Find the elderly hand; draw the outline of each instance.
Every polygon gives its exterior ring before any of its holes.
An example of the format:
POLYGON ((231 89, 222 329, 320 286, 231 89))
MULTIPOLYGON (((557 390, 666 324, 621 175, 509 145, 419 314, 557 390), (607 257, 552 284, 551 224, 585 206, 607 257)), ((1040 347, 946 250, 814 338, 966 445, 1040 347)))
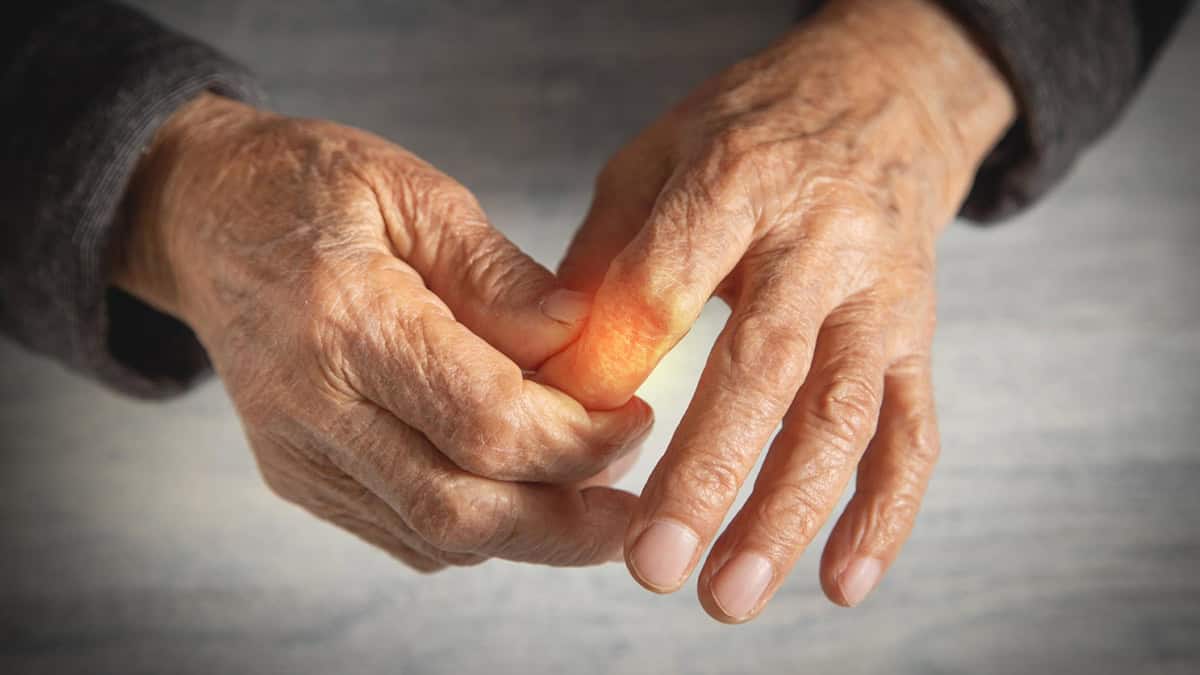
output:
POLYGON ((619 558, 633 495, 578 481, 598 473, 643 437, 651 422, 650 408, 636 399, 613 411, 589 413, 568 396, 523 376, 573 339, 588 308, 585 298, 559 289, 553 276, 524 255, 492 227, 467 189, 405 151, 369 134, 329 123, 281 118, 208 94, 171 117, 140 166, 128 197, 130 228, 127 249, 113 277, 117 284, 190 325, 206 348, 236 407, 265 480, 281 496, 385 549, 414 568, 427 571, 494 557, 559 565, 583 565, 619 558))
POLYGON ((684 335, 712 294, 729 302, 733 312, 715 345, 686 414, 644 490, 626 535, 627 564, 638 582, 659 593, 680 588, 714 536, 764 445, 782 420, 751 496, 712 549, 697 583, 701 602, 713 617, 730 623, 748 620, 759 612, 832 511, 857 468, 856 493, 833 530, 822 559, 821 578, 826 594, 837 603, 853 606, 875 586, 909 532, 939 449, 929 363, 934 324, 934 247, 936 235, 957 211, 981 159, 1013 121, 1014 103, 1003 79, 959 25, 929 0, 835 0, 818 16, 767 50, 708 81, 619 152, 599 175, 594 203, 560 270, 566 285, 596 294, 586 329, 571 347, 550 359, 538 375, 595 410, 623 406, 657 361, 684 335))

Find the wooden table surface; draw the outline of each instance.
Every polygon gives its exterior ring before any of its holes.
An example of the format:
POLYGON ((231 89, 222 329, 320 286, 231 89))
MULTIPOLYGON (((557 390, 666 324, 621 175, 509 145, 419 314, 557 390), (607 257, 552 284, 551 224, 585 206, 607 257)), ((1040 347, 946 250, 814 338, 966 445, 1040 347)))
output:
MULTIPOLYGON (((1050 198, 1019 219, 993 229, 953 226, 941 243, 941 299, 936 372, 945 451, 913 539, 881 588, 858 610, 835 608, 819 593, 816 546, 803 558, 771 607, 756 623, 731 629, 703 615, 691 585, 670 597, 640 590, 621 566, 567 571, 500 563, 423 577, 275 498, 261 484, 226 396, 215 381, 178 400, 154 404, 122 399, 4 343, 0 353, 0 672, 345 673, 1200 673, 1200 63, 1200 13, 1194 12, 1126 118, 1050 198)), ((155 16, 217 45, 258 71, 280 110, 364 126, 409 147, 475 189, 496 223, 547 265, 556 261, 587 204, 592 174, 609 152, 702 77, 767 43, 790 23, 790 0, 632 2, 289 2, 146 0, 155 16)), ((637 491, 675 425, 726 311, 714 305, 642 390, 660 418, 641 464, 621 485, 637 491)))

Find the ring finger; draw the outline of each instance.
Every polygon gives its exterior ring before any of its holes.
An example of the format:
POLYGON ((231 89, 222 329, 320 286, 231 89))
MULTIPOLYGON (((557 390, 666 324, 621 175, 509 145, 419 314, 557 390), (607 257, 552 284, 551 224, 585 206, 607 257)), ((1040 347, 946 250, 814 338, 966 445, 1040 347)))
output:
POLYGON ((883 331, 871 317, 871 310, 849 303, 830 315, 822 327, 811 372, 784 417, 782 428, 771 447, 751 496, 714 547, 700 577, 699 592, 702 604, 713 617, 726 622, 744 622, 759 612, 836 505, 876 427, 886 364, 883 331))

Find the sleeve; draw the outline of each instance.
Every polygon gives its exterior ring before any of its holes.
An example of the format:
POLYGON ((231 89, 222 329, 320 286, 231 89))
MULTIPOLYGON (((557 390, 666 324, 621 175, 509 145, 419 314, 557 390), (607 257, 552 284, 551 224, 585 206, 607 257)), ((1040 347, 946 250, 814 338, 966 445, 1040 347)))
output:
POLYGON ((207 89, 245 102, 262 100, 257 85, 245 70, 208 47, 165 28, 139 12, 112 2, 46 2, 1 29, 0 64, 0 130, 0 292, 0 331, 27 347, 126 394, 154 398, 181 391, 210 369, 203 349, 188 328, 107 284, 114 247, 124 234, 119 212, 127 181, 158 127, 180 106, 207 89))
POLYGON ((1061 180, 1084 150, 1117 121, 1188 6, 1191 0, 1072 0, 1068 2, 1047 2, 1043 0, 940 0, 971 29, 1006 74, 1020 103, 1020 118, 981 166, 961 215, 979 222, 996 221, 1026 208, 1061 180))
MULTIPOLYGON (((1020 105, 1020 118, 983 163, 960 215, 978 222, 997 221, 1028 207, 1062 179, 1083 151, 1117 121, 1192 0, 938 0, 972 31, 1009 79, 1020 105)), ((802 20, 816 11, 826 0, 800 0, 799 15, 802 20)))

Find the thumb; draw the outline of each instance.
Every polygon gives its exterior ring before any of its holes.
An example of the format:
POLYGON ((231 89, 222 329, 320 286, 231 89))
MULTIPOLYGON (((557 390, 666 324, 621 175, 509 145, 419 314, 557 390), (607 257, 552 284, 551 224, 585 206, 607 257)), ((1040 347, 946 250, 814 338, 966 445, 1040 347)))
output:
POLYGON ((564 289, 552 273, 532 259, 487 222, 481 211, 466 216, 459 209, 453 222, 443 222, 433 237, 428 237, 409 260, 431 291, 445 303, 459 322, 525 369, 531 370, 568 345, 577 337, 590 310, 590 298, 585 294, 564 289))

